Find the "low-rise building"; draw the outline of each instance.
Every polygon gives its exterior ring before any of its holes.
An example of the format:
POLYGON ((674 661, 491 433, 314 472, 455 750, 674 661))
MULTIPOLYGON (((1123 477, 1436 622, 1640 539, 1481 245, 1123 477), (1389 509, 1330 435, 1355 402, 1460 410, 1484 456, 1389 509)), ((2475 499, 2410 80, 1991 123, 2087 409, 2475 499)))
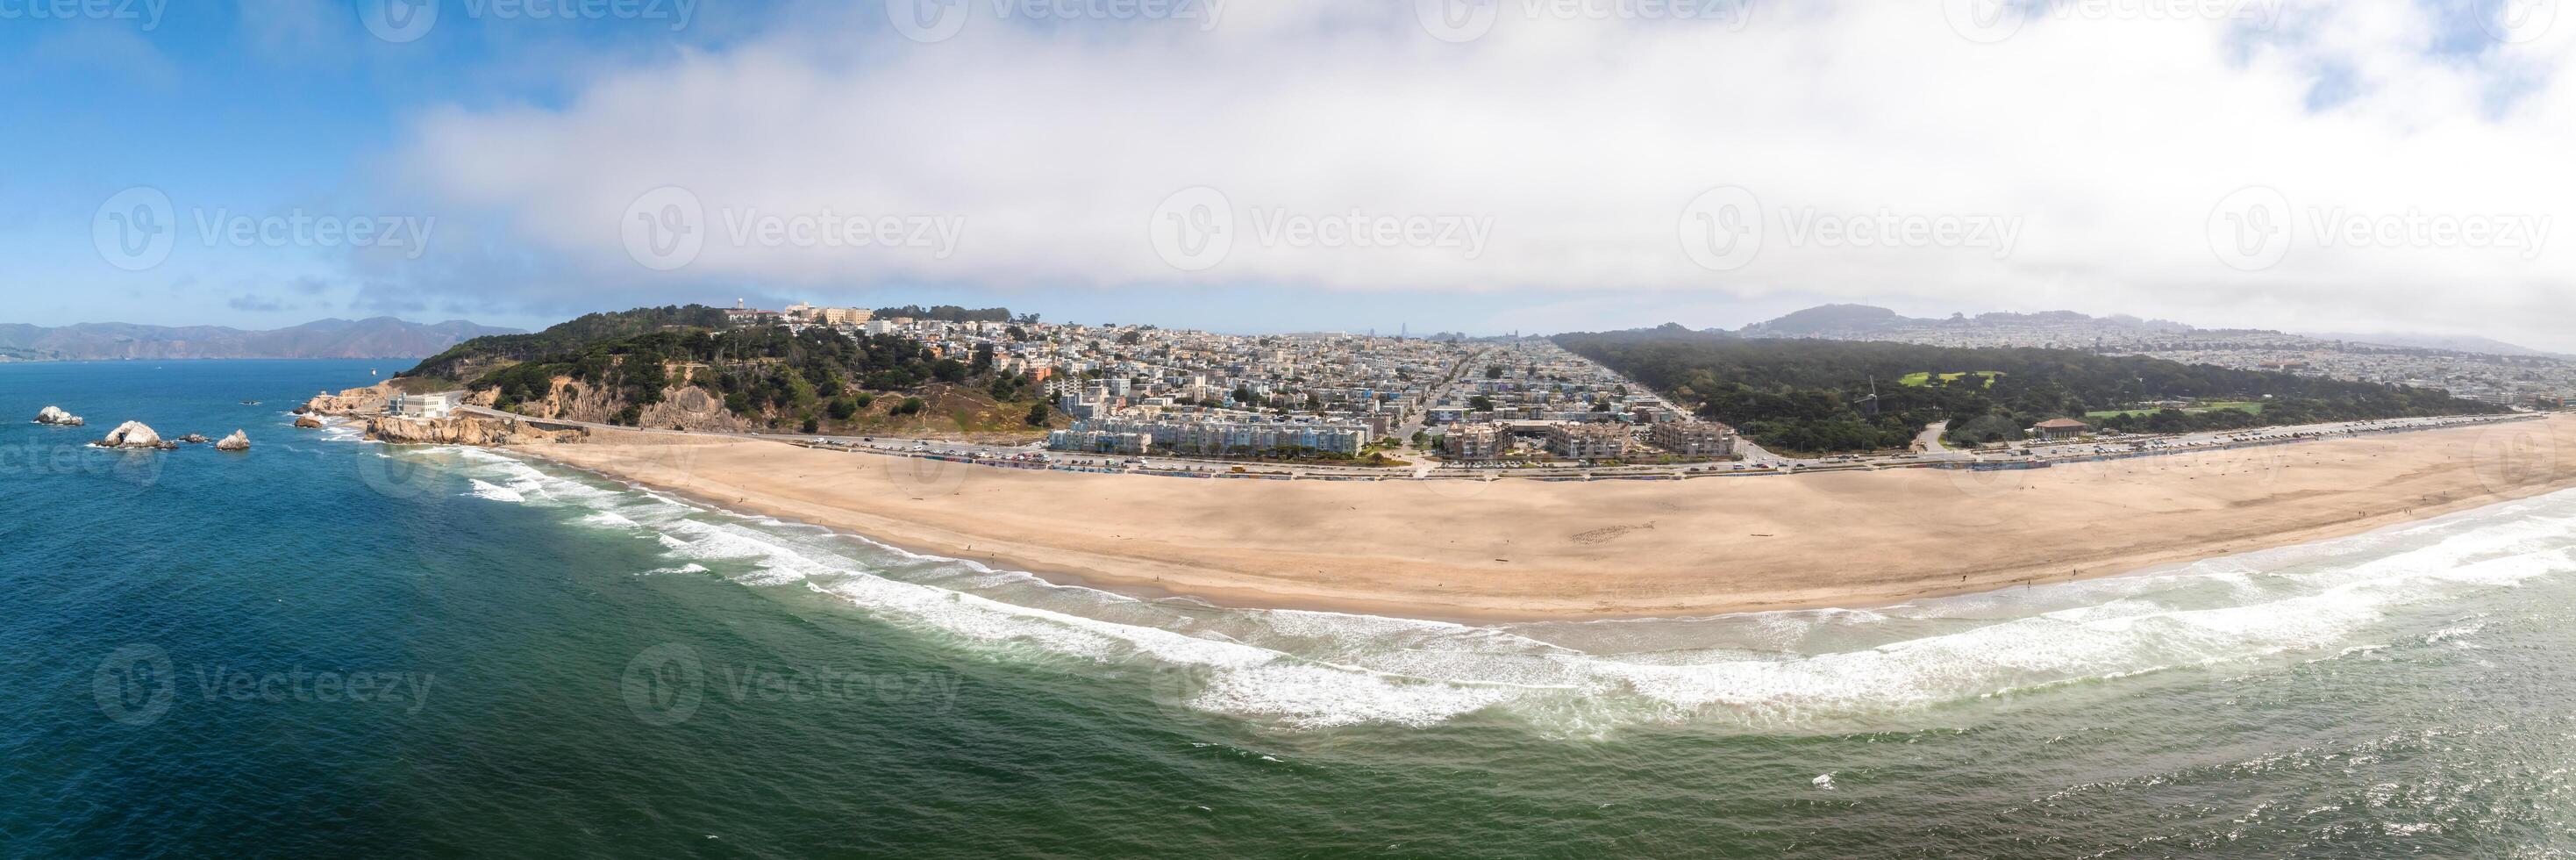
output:
POLYGON ((1140 433, 1121 433, 1092 430, 1056 430, 1049 433, 1048 446, 1051 450, 1088 453, 1140 455, 1149 453, 1152 445, 1152 436, 1140 433))
POLYGON ((446 418, 462 401, 465 393, 460 391, 415 394, 409 393, 397 394, 386 407, 390 415, 408 418, 446 418))
POLYGON ((1548 428, 1547 443, 1549 450, 1562 457, 1573 459, 1616 459, 1627 455, 1631 441, 1628 427, 1623 424, 1583 423, 1557 423, 1548 428))
POLYGON ((1459 460, 1488 460, 1498 458, 1510 450, 1512 436, 1503 426, 1494 424, 1472 424, 1452 427, 1441 438, 1441 451, 1447 458, 1459 460))
POLYGON ((1668 421, 1654 424, 1651 430, 1651 439, 1656 446, 1676 455, 1700 457, 1722 457, 1733 455, 1737 435, 1724 425, 1712 422, 1696 421, 1668 421))
POLYGON ((2041 422, 2033 427, 2030 432, 2043 439, 2051 440, 2074 439, 2092 430, 2092 426, 2084 422, 2068 418, 2060 418, 2041 422))

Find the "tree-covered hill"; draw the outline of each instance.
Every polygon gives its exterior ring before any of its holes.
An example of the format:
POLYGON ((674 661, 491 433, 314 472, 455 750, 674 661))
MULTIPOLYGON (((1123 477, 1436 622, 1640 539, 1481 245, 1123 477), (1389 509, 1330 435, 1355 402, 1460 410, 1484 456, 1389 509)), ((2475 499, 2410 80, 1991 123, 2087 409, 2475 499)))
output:
POLYGON ((1745 338, 1669 325, 1657 329, 1559 335, 1556 343, 1656 389, 1707 417, 1732 424, 1763 445, 1806 453, 1901 448, 1929 423, 1950 420, 1952 441, 1970 443, 2018 439, 2022 429, 2048 419, 2119 410, 2139 411, 2092 422, 2115 430, 2169 432, 2444 414, 2479 414, 2503 411, 2502 407, 2452 397, 2440 391, 2062 350, 2027 348, 1953 348, 1882 342, 1745 338), (2255 402, 2260 408, 2190 411, 2153 404, 2177 402, 2255 402))
POLYGON ((919 341, 890 335, 852 336, 817 326, 797 332, 776 324, 729 325, 722 310, 690 305, 588 315, 535 334, 477 338, 420 364, 396 377, 448 381, 492 398, 493 407, 565 418, 564 408, 576 401, 606 408, 599 420, 632 425, 665 400, 695 387, 745 425, 804 430, 890 428, 902 424, 936 424, 928 429, 970 431, 1039 426, 1048 421, 1038 386, 1022 374, 997 372, 989 349, 955 357, 939 356, 919 341))

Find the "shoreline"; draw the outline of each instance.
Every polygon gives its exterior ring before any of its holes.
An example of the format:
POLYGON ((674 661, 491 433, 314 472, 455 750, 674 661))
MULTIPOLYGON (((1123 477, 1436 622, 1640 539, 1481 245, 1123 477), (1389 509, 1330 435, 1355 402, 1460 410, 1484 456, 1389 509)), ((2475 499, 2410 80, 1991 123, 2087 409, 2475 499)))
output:
POLYGON ((2537 421, 1995 472, 1914 469, 1804 476, 1800 481, 1491 482, 1462 488, 1369 482, 1158 481, 1149 476, 1033 472, 802 447, 782 442, 600 434, 581 442, 509 445, 507 449, 728 510, 815 525, 922 554, 964 559, 1054 582, 1146 599, 1180 598, 1226 607, 1325 611, 1471 623, 1681 617, 1833 607, 1862 608, 2015 587, 2154 571, 2203 559, 2354 535, 2576 486, 2576 463, 2554 451, 2576 451, 2576 421, 2556 416, 2537 421))

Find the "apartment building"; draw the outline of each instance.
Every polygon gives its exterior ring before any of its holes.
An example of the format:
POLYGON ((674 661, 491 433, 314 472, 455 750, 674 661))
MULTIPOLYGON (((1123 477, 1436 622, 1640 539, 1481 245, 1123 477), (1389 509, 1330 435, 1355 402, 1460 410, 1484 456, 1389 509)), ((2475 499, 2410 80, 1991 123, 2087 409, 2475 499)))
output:
POLYGON ((1441 437, 1441 452, 1449 458, 1459 460, 1488 460, 1500 457, 1510 450, 1512 436, 1503 426, 1494 424, 1472 424, 1453 427, 1441 437))
POLYGON ((1667 421, 1653 425, 1650 438, 1656 446, 1676 455, 1699 457, 1722 457, 1733 455, 1737 435, 1724 425, 1711 422, 1697 421, 1667 421))
POLYGON ((1615 459, 1627 456, 1631 440, 1628 425, 1600 423, 1558 423, 1550 426, 1547 433, 1547 448, 1561 457, 1573 459, 1615 459))

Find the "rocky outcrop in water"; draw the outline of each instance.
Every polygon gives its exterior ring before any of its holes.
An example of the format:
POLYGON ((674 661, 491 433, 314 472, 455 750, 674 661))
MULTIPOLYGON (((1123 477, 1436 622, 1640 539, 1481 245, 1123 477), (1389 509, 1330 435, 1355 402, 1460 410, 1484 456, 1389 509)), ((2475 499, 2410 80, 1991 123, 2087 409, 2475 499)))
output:
POLYGON ((137 421, 128 421, 119 425, 104 438, 90 444, 104 448, 169 450, 179 447, 174 443, 162 440, 151 428, 137 421))
POLYGON ((300 415, 328 415, 359 416, 382 414, 398 392, 391 383, 381 383, 376 385, 342 390, 336 394, 326 392, 316 395, 294 411, 300 415))
POLYGON ((298 416, 294 423, 295 427, 301 429, 320 429, 326 426, 324 422, 310 414, 298 416))
POLYGON ((382 416, 369 420, 367 438, 396 444, 440 444, 492 446, 559 440, 582 435, 579 431, 551 431, 539 429, 519 420, 466 416, 453 416, 445 418, 407 418, 382 416))
POLYGON ((247 451, 250 447, 250 443, 243 431, 237 429, 230 435, 214 444, 215 449, 221 451, 247 451))
POLYGON ((33 423, 61 426, 85 426, 85 420, 79 416, 70 414, 56 406, 49 405, 43 408, 35 418, 33 423))
POLYGON ((190 444, 206 444, 212 440, 202 434, 190 433, 177 438, 175 441, 179 443, 190 444))

